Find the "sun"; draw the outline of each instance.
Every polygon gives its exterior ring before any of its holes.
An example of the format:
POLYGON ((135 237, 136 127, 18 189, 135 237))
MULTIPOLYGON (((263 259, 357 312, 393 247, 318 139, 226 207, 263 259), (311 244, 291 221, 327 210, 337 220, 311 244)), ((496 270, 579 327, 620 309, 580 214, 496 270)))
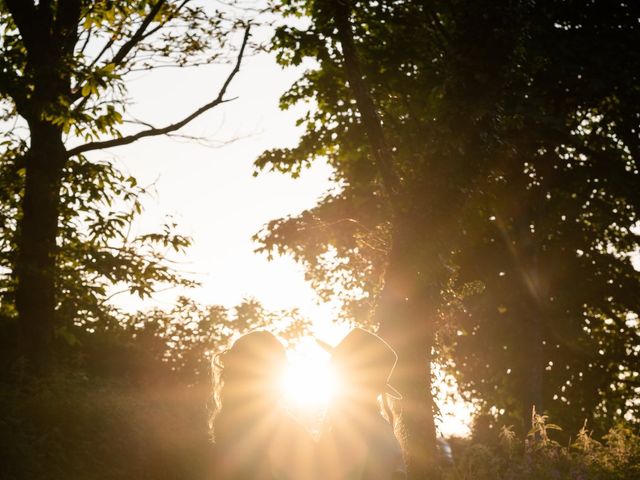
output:
MULTIPOLYGON (((330 355, 318 345, 314 338, 320 338, 331 345, 337 345, 349 330, 349 326, 328 322, 317 325, 312 336, 303 338, 292 348, 288 350, 288 366, 283 375, 281 385, 284 404, 301 421, 316 431, 328 406, 339 388, 338 372, 334 372, 330 360, 330 355)), ((437 419, 438 432, 446 437, 455 436, 465 437, 469 435, 475 406, 462 398, 457 384, 453 378, 447 375, 436 363, 432 366, 438 393, 435 399, 440 413, 437 419)))
POLYGON ((303 338, 296 347, 288 352, 289 360, 289 365, 284 373, 282 386, 285 402, 292 408, 296 410, 321 410, 327 407, 335 390, 336 383, 331 367, 329 354, 319 347, 313 338, 303 338))

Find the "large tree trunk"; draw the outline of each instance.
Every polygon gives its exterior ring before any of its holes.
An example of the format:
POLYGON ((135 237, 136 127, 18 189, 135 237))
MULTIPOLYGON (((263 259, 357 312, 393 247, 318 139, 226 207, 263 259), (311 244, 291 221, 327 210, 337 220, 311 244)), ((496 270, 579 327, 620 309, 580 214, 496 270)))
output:
MULTIPOLYGON (((416 235, 415 227, 418 218, 406 209, 403 200, 399 194, 400 181, 393 167, 393 154, 386 141, 383 127, 362 75, 352 33, 350 5, 346 1, 331 3, 337 28, 337 35, 342 47, 345 73, 363 123, 373 157, 393 212, 393 230, 392 247, 385 276, 385 284, 377 306, 376 319, 381 326, 381 335, 391 342, 398 354, 398 363, 394 377, 404 396, 401 404, 402 412, 398 427, 400 431, 408 466, 408 479, 421 480, 431 477, 436 456, 436 435, 434 417, 434 406, 431 389, 431 360, 437 314, 438 297, 440 293, 436 279, 429 275, 434 272, 420 271, 420 263, 413 253, 425 247, 416 235), (425 288, 425 279, 429 279, 433 288, 425 288)), ((435 266, 439 262, 438 258, 431 256, 435 266)))
POLYGON ((409 480, 420 480, 432 477, 437 454, 436 445, 435 411, 432 391, 431 366, 436 324, 438 299, 440 292, 436 282, 431 282, 433 272, 420 271, 421 262, 416 257, 416 244, 421 244, 409 219, 404 219, 394 228, 392 248, 385 276, 385 284, 379 299, 375 315, 380 327, 380 333, 398 352, 398 362, 393 377, 393 382, 403 395, 400 418, 397 427, 405 451, 409 480))
POLYGON ((8 3, 27 52, 25 75, 32 84, 32 92, 16 104, 18 112, 27 120, 30 136, 30 147, 25 156, 25 180, 20 219, 18 223, 17 256, 14 274, 16 285, 15 300, 21 327, 21 345, 31 373, 42 374, 52 368, 55 358, 51 351, 55 332, 56 294, 56 268, 58 221, 62 172, 68 157, 63 141, 62 127, 45 118, 54 115, 63 117, 69 113, 62 100, 69 104, 71 58, 78 34, 77 26, 80 16, 80 0, 67 0, 53 3, 47 2, 32 3, 13 0, 8 3))
POLYGON ((56 299, 55 292, 56 264, 56 244, 62 172, 67 158, 60 128, 41 121, 30 121, 31 146, 26 156, 26 172, 25 187, 22 203, 22 217, 19 224, 18 251, 16 266, 17 285, 16 290, 16 304, 22 327, 22 343, 28 364, 33 371, 42 373, 51 363, 51 350, 54 331, 56 299))

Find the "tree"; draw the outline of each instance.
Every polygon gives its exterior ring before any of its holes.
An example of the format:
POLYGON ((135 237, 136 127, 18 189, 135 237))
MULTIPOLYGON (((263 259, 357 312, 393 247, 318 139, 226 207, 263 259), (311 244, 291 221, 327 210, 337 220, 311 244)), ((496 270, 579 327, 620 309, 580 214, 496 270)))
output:
MULTIPOLYGON (((142 211, 142 204, 148 196, 147 189, 138 185, 135 179, 119 171, 108 162, 91 162, 76 157, 68 162, 63 173, 58 237, 57 266, 55 285, 59 297, 53 333, 57 340, 56 357, 70 347, 78 347, 85 333, 117 328, 124 315, 109 301, 116 295, 124 292, 143 298, 150 297, 157 289, 176 286, 191 287, 196 283, 180 272, 173 261, 172 254, 184 251, 191 243, 191 239, 176 232, 176 223, 169 218, 157 231, 132 233, 134 220, 142 211)), ((23 183, 14 162, 6 157, 0 167, 0 181, 3 200, 0 215, 2 222, 0 229, 0 328, 2 332, 2 371, 10 377, 19 373, 24 352, 16 347, 20 324, 15 308, 15 279, 12 274, 16 260, 16 214, 19 210, 23 183)))
MULTIPOLYGON (((430 365, 434 358, 435 337, 441 317, 443 293, 449 289, 451 252, 442 247, 453 239, 450 235, 454 223, 448 224, 442 214, 443 204, 455 208, 465 197, 458 194, 465 185, 465 175, 474 173, 472 169, 459 173, 461 159, 447 152, 446 162, 432 159, 434 146, 423 141, 431 107, 421 93, 435 86, 443 72, 431 61, 441 53, 438 43, 424 43, 407 50, 407 38, 440 36, 431 18, 431 13, 416 5, 360 4, 350 12, 331 2, 306 2, 307 10, 314 20, 312 28, 306 30, 282 29, 278 38, 282 61, 296 63, 306 54, 320 61, 319 68, 310 72, 283 97, 283 105, 313 96, 320 108, 305 118, 307 133, 296 150, 268 152, 257 161, 260 168, 269 165, 286 170, 320 155, 326 154, 346 188, 337 198, 330 198, 315 211, 333 232, 329 246, 337 246, 339 253, 349 258, 345 268, 354 273, 353 266, 362 264, 358 257, 369 256, 371 267, 363 271, 382 274, 360 285, 370 297, 376 296, 375 322, 400 355, 395 379, 405 396, 402 402, 402 429, 411 478, 421 478, 429 474, 436 450, 436 439, 430 365), (347 212, 351 214, 337 219, 323 215, 347 212), (449 173, 453 174, 449 184, 441 180, 449 173), (347 237, 355 231, 359 234, 350 241, 347 237), (349 233, 340 237, 339 229, 349 233)), ((291 238, 282 238, 279 225, 271 225, 273 243, 290 246, 291 238)), ((306 259, 314 255, 306 252, 301 255, 306 259)))
POLYGON ((512 103, 517 109, 520 125, 510 135, 518 153, 502 163, 496 171, 493 199, 467 219, 476 233, 467 235, 457 260, 463 277, 482 280, 484 294, 470 298, 453 343, 454 370, 464 389, 485 402, 483 407, 505 422, 527 429, 532 406, 560 419, 569 432, 577 430, 587 418, 594 429, 603 434, 612 423, 637 418, 633 399, 637 394, 637 346, 640 339, 637 324, 639 275, 630 258, 638 249, 638 115, 626 106, 637 101, 640 58, 627 50, 639 37, 636 21, 638 9, 622 3, 595 2, 584 8, 557 3, 530 9, 519 61, 525 83, 512 103))
POLYGON ((17 218, 17 257, 14 264, 15 302, 23 332, 23 348, 36 370, 45 367, 55 326, 55 312, 60 300, 55 287, 57 273, 59 221, 62 209, 61 190, 65 170, 74 156, 83 160, 87 152, 129 144, 145 137, 169 134, 181 128, 205 112, 227 101, 226 91, 239 69, 249 35, 247 26, 237 54, 235 65, 212 100, 184 118, 172 124, 157 128, 145 123, 137 133, 125 134, 122 130, 126 108, 126 80, 131 72, 170 65, 185 66, 211 62, 221 54, 235 27, 221 12, 208 13, 188 0, 129 1, 125 2, 68 0, 34 2, 18 0, 5 0, 0 7, 0 24, 2 28, 2 62, 0 78, 0 97, 5 107, 4 120, 22 119, 28 130, 28 140, 10 149, 24 181, 17 218))
MULTIPOLYGON (((318 157, 327 157, 344 189, 298 217, 273 221, 258 237, 267 251, 288 251, 308 266, 308 275, 328 294, 346 285, 356 300, 376 309, 374 320, 399 351, 400 383, 407 397, 402 406, 411 478, 425 478, 435 439, 429 433, 429 361, 452 362, 468 393, 493 402, 489 389, 517 399, 510 405, 522 424, 534 406, 552 409, 548 394, 560 386, 544 374, 548 360, 542 342, 551 343, 550 326, 566 329, 562 336, 568 357, 577 338, 591 354, 599 355, 584 322, 599 318, 595 310, 609 303, 608 271, 621 273, 614 281, 620 292, 616 318, 638 310, 633 296, 639 278, 627 255, 639 246, 632 227, 637 221, 637 146, 638 116, 624 106, 636 102, 638 65, 635 56, 625 57, 626 73, 620 76, 613 65, 622 61, 610 52, 626 52, 637 35, 633 7, 596 2, 588 11, 560 2, 542 5, 517 2, 357 2, 348 15, 363 78, 382 125, 399 183, 395 199, 376 163, 377 152, 348 72, 348 56, 332 2, 287 2, 292 14, 303 10, 313 19, 309 27, 284 26, 277 32, 275 49, 282 64, 298 64, 307 56, 318 62, 281 99, 283 107, 312 99, 315 105, 300 121, 307 129, 298 147, 268 151, 257 160, 257 169, 270 168, 294 174, 318 157), (510 356, 489 364, 482 360, 494 352, 486 347, 501 337, 487 334, 463 347, 467 335, 492 321, 506 298, 521 303, 510 317, 518 320, 500 327, 510 356), (590 253, 603 261, 587 290, 576 292, 575 281, 587 272, 578 267, 587 237, 590 253), (580 215, 562 228, 562 247, 546 258, 549 241, 568 212, 567 196, 580 215), (529 384, 494 383, 516 362, 529 384), (555 276, 547 267, 570 255, 579 259, 566 264, 572 275, 555 276), (562 318, 538 309, 542 297, 565 309, 562 318), (593 201, 593 183, 602 182, 609 167, 603 201, 593 201), (613 120, 606 127, 581 129, 607 113, 613 120), (530 278, 553 281, 551 290, 531 289, 530 278), (511 264, 507 282, 494 280, 511 264), (602 65, 611 65, 610 75, 595 74, 602 65), (508 235, 499 236, 495 226, 507 224, 508 235), (591 81, 579 81, 588 71, 591 81), (606 43, 596 34, 606 32, 606 43), (519 252, 514 263, 513 244, 519 252), (584 33, 576 26, 588 24, 584 33)), ((580 395, 603 396, 602 386, 617 380, 617 375, 609 368, 580 395)), ((629 348, 628 329, 606 337, 619 352, 629 348)))

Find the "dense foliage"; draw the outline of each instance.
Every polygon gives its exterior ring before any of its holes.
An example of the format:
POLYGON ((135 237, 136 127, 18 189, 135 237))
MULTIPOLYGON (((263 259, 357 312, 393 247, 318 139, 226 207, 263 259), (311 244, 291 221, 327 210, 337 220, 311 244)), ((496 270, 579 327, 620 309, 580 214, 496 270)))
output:
MULTIPOLYGON (((147 298, 161 286, 194 286, 195 282, 187 278, 175 269, 171 260, 172 254, 179 254, 190 245, 190 239, 177 233, 175 224, 171 219, 158 231, 133 234, 135 218, 142 212, 142 204, 148 197, 147 189, 138 185, 134 178, 124 174, 107 162, 89 162, 81 158, 69 162, 65 172, 61 194, 62 204, 58 237, 58 272, 55 283, 58 294, 56 336, 65 343, 77 343, 77 329, 94 330, 104 325, 111 325, 121 315, 110 300, 118 293, 127 293, 147 298)), ((23 178, 15 164, 5 159, 0 177, 4 181, 2 190, 5 200, 2 205, 2 217, 0 263, 3 267, 0 282, 2 316, 0 325, 7 340, 4 356, 12 351, 14 360, 21 356, 15 349, 20 324, 16 314, 14 295, 17 223, 23 178)))
POLYGON ((307 266, 308 275, 325 294, 348 298, 349 314, 370 319, 372 306, 377 308, 375 319, 393 339, 393 326, 416 337, 433 333, 439 341, 421 346, 424 350, 436 349, 467 395, 481 401, 484 410, 496 418, 505 415, 522 433, 533 405, 564 421, 575 431, 587 417, 601 433, 615 420, 637 420, 639 331, 638 324, 640 275, 631 262, 638 247, 640 120, 638 109, 640 58, 633 46, 639 41, 638 6, 627 2, 352 2, 348 19, 367 91, 376 106, 399 184, 396 195, 390 194, 348 80, 348 59, 336 32, 340 29, 331 1, 286 1, 285 13, 307 12, 312 24, 283 26, 275 37, 274 49, 282 65, 298 65, 307 57, 316 61, 280 100, 284 109, 302 101, 314 105, 300 121, 306 133, 295 148, 266 151, 256 162, 258 169, 274 169, 294 175, 319 157, 328 159, 343 190, 331 194, 317 207, 299 216, 272 221, 258 237, 267 251, 291 253, 307 266), (400 301, 385 306, 384 288, 405 292, 400 301), (402 320, 411 315, 411 328, 402 320))

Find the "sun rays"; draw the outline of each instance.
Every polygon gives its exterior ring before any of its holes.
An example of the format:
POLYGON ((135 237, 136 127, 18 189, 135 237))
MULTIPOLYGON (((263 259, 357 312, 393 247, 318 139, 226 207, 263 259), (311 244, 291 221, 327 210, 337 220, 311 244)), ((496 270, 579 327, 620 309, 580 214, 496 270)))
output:
MULTIPOLYGON (((339 372, 335 372, 331 366, 330 355, 318 345, 314 338, 309 336, 302 339, 287 352, 289 363, 281 379, 281 389, 286 407, 309 421, 304 423, 315 423, 324 413, 340 387, 339 372)), ((438 421, 438 430, 445 436, 468 436, 473 410, 472 405, 461 398, 456 384, 441 369, 435 366, 438 393, 436 400, 440 413, 438 421)), ((341 325, 332 325, 318 330, 318 335, 332 344, 336 344, 349 328, 341 325)))
POLYGON ((331 367, 328 354, 318 346, 312 338, 305 338, 297 347, 289 351, 289 365, 283 374, 282 385, 285 401, 289 406, 297 410, 321 410, 326 408, 336 390, 336 379, 331 367))

